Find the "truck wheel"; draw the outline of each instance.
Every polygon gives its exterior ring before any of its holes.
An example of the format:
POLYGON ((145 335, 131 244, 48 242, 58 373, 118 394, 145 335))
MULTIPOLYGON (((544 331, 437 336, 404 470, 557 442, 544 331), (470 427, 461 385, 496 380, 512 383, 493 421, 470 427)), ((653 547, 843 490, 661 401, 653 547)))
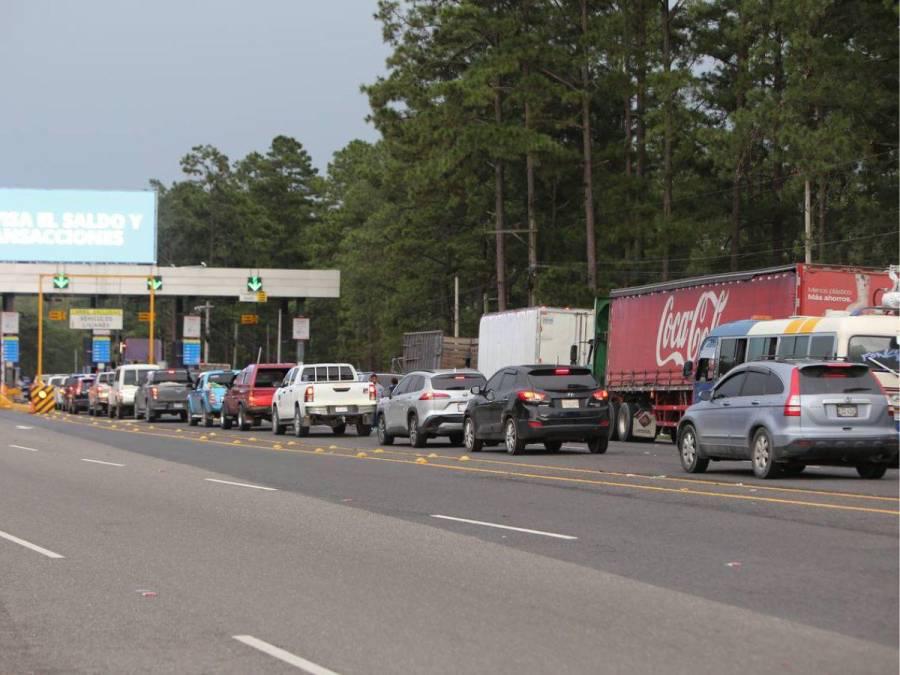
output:
POLYGON ((427 437, 419 428, 417 415, 414 413, 409 416, 408 423, 408 436, 411 447, 421 448, 425 447, 427 443, 427 437))
POLYGON ((758 429, 753 438, 751 448, 751 459, 754 473, 758 478, 767 479, 778 477, 781 472, 781 466, 776 463, 774 449, 770 434, 763 428, 758 429))
POLYGON ((605 454, 608 448, 609 440, 608 436, 604 435, 588 440, 587 444, 591 454, 605 454))
POLYGON ((483 444, 482 441, 477 438, 476 429, 473 420, 466 416, 464 423, 464 443, 465 447, 468 452, 481 452, 483 444))
POLYGON ((280 418, 278 412, 277 407, 273 407, 272 412, 272 428, 273 434, 278 435, 282 435, 285 433, 286 427, 280 422, 280 418))
POLYGON ((201 410, 201 420, 202 426, 207 427, 211 427, 213 423, 212 417, 209 413, 204 405, 201 410))
POLYGON ((688 423, 682 430, 678 446, 680 459, 683 469, 689 473, 702 473, 706 471, 709 463, 709 459, 700 457, 695 428, 688 423))
POLYGON ((199 424, 200 418, 196 417, 195 416, 191 414, 189 417, 188 421, 190 426, 196 426, 199 424))
POLYGON ((139 409, 136 400, 135 402, 132 411, 132 416, 134 420, 140 420, 141 418, 139 413, 139 409))
POLYGON ((371 433, 371 425, 360 422, 356 424, 357 435, 361 437, 368 437, 371 433))
POLYGON ((463 445, 463 434, 458 433, 454 433, 449 435, 449 443, 453 446, 459 446, 463 445))
POLYGON ((179 415, 180 421, 183 423, 188 421, 189 417, 187 411, 182 411, 179 415))
POLYGON ((251 421, 247 419, 242 405, 238 407, 237 424, 237 428, 242 432, 251 430, 251 421))
POLYGON ((309 427, 305 426, 302 426, 302 419, 299 407, 295 409, 293 428, 294 433, 295 437, 303 437, 308 436, 309 432, 309 427))
POLYGON ((887 468, 887 464, 881 463, 878 464, 872 463, 862 464, 856 466, 859 476, 864 479, 880 479, 885 475, 887 468))
POLYGON ((507 418, 505 425, 505 443, 506 449, 509 454, 516 455, 521 454, 524 449, 525 445, 518 435, 516 421, 512 418, 507 418))
POLYGON ((378 416, 377 423, 377 436, 379 444, 384 445, 392 445, 395 437, 387 432, 385 418, 383 414, 378 416))
POLYGON ((148 407, 145 413, 145 419, 147 423, 151 423, 156 421, 157 417, 155 413, 148 407))
POLYGON ((221 411, 220 420, 220 427, 224 430, 228 430, 232 428, 232 422, 231 418, 226 415, 224 409, 221 411))
POLYGON ((346 430, 346 423, 342 423, 337 425, 332 428, 333 433, 337 436, 341 436, 345 434, 346 430))
POLYGON ((610 422, 608 430, 608 436, 610 441, 614 441, 619 438, 618 433, 617 419, 618 417, 619 405, 614 402, 610 402, 609 407, 609 418, 610 422))
POLYGON ((630 403, 625 402, 621 402, 616 418, 617 436, 620 441, 628 441, 632 440, 632 434, 633 414, 630 403))

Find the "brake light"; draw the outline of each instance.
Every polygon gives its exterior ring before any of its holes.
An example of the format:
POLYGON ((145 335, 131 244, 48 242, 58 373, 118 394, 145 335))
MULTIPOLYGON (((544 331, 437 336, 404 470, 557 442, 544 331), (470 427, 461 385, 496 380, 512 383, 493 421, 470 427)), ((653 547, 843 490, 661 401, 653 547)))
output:
POLYGON ((151 397, 155 400, 156 398, 157 400, 158 394, 158 388, 154 386, 150 388, 151 397))
POLYGON ((454 380, 465 380, 467 376, 463 375, 458 375, 453 377, 454 380))
POLYGON ((547 398, 545 394, 530 390, 526 390, 517 392, 517 399, 526 403, 535 403, 545 401, 547 398))
POLYGON ((570 373, 570 369, 568 368, 557 368, 553 371, 555 375, 569 375, 570 373))
POLYGON ((374 401, 377 399, 377 393, 375 384, 370 382, 368 385, 369 400, 374 401))
POLYGON ((422 393, 418 400, 426 401, 436 399, 449 399, 450 395, 446 393, 440 392, 427 391, 422 393))
POLYGON ((304 402, 314 402, 314 386, 307 386, 305 390, 304 397, 304 402))
POLYGON ((77 395, 81 393, 82 383, 83 382, 79 381, 78 382, 75 387, 74 393, 77 395))
POLYGON ((604 401, 608 399, 608 391, 604 389, 600 389, 602 390, 597 390, 592 393, 592 397, 596 400, 600 401, 604 401))
POLYGON ((783 412, 784 416, 795 416, 799 417, 801 413, 800 396, 799 369, 793 368, 791 375, 791 379, 789 393, 785 403, 783 412))
POLYGON ((248 393, 248 403, 251 407, 256 405, 257 404, 256 399, 252 391, 248 393))

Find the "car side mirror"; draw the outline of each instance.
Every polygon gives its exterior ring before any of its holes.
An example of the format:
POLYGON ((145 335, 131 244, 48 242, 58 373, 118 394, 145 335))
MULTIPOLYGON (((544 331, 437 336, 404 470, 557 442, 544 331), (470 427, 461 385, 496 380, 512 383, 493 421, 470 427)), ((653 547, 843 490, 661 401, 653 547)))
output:
POLYGON ((693 375, 694 364, 692 360, 687 360, 683 366, 682 373, 684 378, 689 378, 693 375))
POLYGON ((481 395, 483 391, 481 386, 477 385, 475 386, 474 386, 470 389, 470 393, 476 396, 481 395))
POLYGON ((710 401, 712 397, 712 390, 708 389, 699 392, 699 401, 710 401))

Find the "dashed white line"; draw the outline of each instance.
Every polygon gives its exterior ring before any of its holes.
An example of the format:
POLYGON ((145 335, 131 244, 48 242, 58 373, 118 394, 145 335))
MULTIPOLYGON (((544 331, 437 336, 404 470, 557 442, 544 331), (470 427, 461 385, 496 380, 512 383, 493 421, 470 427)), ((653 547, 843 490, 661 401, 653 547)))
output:
POLYGON ((32 430, 33 428, 34 427, 22 425, 16 425, 15 429, 26 430, 32 430))
POLYGON ((236 486, 251 488, 268 491, 277 491, 276 488, 262 486, 244 483, 208 478, 206 478, 203 480, 211 482, 236 486))
POLYGON ((284 662, 312 675, 338 675, 333 671, 321 666, 264 641, 249 635, 236 635, 232 638, 238 641, 284 662))
POLYGON ((439 519, 454 521, 519 532, 567 540, 577 540, 579 537, 544 531, 522 528, 487 522, 436 514, 432 514, 431 517, 439 519))
POLYGON ((38 452, 38 449, 20 445, 13 444, 9 444, 9 447, 33 452, 38 452))
POLYGON ((0 530, 0 538, 4 539, 22 546, 50 558, 57 559, 62 559, 64 556, 32 543, 0 530))
POLYGON ((125 465, 123 464, 85 458, 81 458, 81 461, 98 464, 117 467, 124 467, 125 465))

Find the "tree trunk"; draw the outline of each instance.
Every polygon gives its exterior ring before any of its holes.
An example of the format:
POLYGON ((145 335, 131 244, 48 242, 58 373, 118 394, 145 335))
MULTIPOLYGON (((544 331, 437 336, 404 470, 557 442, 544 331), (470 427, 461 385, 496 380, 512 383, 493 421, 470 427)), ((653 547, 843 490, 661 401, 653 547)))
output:
POLYGON ((636 71, 636 106, 635 110, 636 126, 636 177, 642 178, 647 164, 646 149, 646 129, 644 116, 646 97, 646 63, 646 16, 644 8, 644 0, 638 0, 636 18, 637 23, 636 30, 636 42, 635 46, 637 66, 636 71))
POLYGON ((731 236, 730 257, 730 267, 731 271, 738 271, 738 258, 740 246, 741 189, 741 169, 739 163, 734 172, 732 188, 731 236))
MULTIPOLYGON (((533 152, 529 146, 526 157, 527 207, 528 231, 528 303, 530 307, 536 305, 535 288, 537 272, 537 233, 536 210, 535 179, 534 174, 535 160, 533 152)), ((525 123, 526 129, 530 130, 532 122, 531 107, 528 101, 525 101, 525 123)))
MULTIPOLYGON (((663 184, 663 225, 661 234, 662 250, 662 265, 661 276, 663 281, 668 280, 670 275, 669 262, 669 229, 671 225, 673 181, 672 170, 672 137, 673 133, 672 124, 672 92, 666 92, 664 104, 664 151, 663 163, 664 167, 663 184)), ((671 49, 671 17, 668 0, 660 0, 663 41, 663 65, 667 87, 669 87, 672 62, 671 49)))
POLYGON ((834 263, 839 262, 839 260, 826 260, 825 255, 825 247, 824 243, 826 239, 825 233, 827 206, 827 181, 826 177, 822 176, 819 181, 817 201, 817 216, 816 237, 817 245, 818 261, 823 263, 827 262, 834 263))
MULTIPOLYGON (((505 311, 507 307, 507 294, 505 268, 505 247, 504 190, 504 167, 502 158, 497 157, 494 164, 495 172, 495 224, 496 254, 497 297, 498 311, 505 311)), ((494 103, 495 121, 498 127, 502 124, 503 118, 502 111, 501 84, 498 79, 495 86, 494 103)))
POLYGON ((587 0, 581 0, 581 23, 584 53, 581 71, 582 79, 582 133, 584 200, 586 236, 586 255, 588 287, 592 293, 596 293, 597 287, 597 268, 596 239, 594 212, 592 157, 592 142, 590 114, 590 82, 589 77, 587 41, 588 25, 587 0))

